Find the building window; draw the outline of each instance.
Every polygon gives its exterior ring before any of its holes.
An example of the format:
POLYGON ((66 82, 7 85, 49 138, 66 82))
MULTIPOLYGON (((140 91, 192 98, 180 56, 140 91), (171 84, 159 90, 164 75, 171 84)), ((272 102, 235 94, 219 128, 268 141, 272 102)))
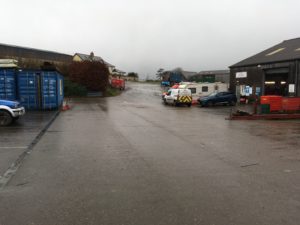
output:
POLYGON ((190 89, 192 94, 195 94, 196 92, 196 88, 188 88, 190 89))

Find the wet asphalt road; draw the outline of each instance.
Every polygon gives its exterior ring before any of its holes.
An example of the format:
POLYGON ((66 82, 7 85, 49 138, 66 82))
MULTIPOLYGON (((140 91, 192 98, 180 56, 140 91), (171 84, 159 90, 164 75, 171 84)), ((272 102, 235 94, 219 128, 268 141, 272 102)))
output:
POLYGON ((130 89, 117 98, 73 100, 73 110, 62 113, 53 124, 23 163, 18 172, 0 193, 0 225, 65 225, 89 224, 118 225, 189 225, 194 224, 213 225, 269 225, 294 225, 300 222, 300 121, 229 121, 224 119, 231 108, 225 107, 203 108, 173 107, 165 106, 161 103, 159 86, 145 84, 130 84, 130 89))
POLYGON ((0 179, 5 172, 15 161, 22 152, 26 151, 30 146, 32 142, 35 138, 52 118, 56 113, 56 111, 46 111, 42 112, 34 111, 27 111, 25 115, 13 124, 7 127, 0 127, 0 179))

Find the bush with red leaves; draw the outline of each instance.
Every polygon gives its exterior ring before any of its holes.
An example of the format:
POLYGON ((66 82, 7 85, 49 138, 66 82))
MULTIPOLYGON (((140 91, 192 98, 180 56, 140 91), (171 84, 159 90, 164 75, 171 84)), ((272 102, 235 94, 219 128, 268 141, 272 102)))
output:
POLYGON ((109 72, 107 67, 104 63, 93 61, 85 61, 83 62, 74 62, 70 65, 69 72, 69 76, 70 80, 74 82, 82 85, 87 88, 88 91, 98 91, 105 92, 109 83, 109 72))

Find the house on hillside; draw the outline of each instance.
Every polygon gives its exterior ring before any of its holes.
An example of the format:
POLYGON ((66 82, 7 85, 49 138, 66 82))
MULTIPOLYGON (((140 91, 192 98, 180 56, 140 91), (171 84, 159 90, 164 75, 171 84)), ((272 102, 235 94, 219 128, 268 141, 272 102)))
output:
POLYGON ((257 54, 230 66, 230 89, 238 94, 244 90, 248 91, 248 95, 254 94, 259 95, 270 95, 293 96, 300 96, 300 38, 287 40, 263 51, 257 54))
POLYGON ((75 53, 75 55, 73 57, 73 61, 77 62, 90 61, 95 61, 103 63, 107 66, 110 75, 110 79, 113 78, 119 78, 119 79, 124 77, 125 75, 127 73, 118 69, 113 65, 105 61, 102 57, 97 56, 96 57, 92 51, 90 54, 90 55, 79 53, 75 53))
POLYGON ((115 66, 107 62, 102 58, 98 56, 95 56, 93 52, 91 52, 90 55, 79 53, 75 53, 75 55, 73 57, 73 61, 77 62, 90 61, 95 61, 103 63, 108 67, 109 72, 112 76, 113 72, 114 68, 115 70, 115 66))
POLYGON ((118 69, 114 68, 112 72, 112 77, 120 79, 122 78, 123 80, 125 78, 126 72, 122 71, 118 69))

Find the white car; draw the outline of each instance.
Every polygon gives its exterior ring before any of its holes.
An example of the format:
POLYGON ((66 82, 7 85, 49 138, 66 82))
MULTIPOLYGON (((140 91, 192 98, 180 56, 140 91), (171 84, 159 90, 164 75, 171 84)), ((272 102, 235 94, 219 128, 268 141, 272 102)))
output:
POLYGON ((192 97, 191 90, 189 89, 183 89, 179 88, 181 89, 170 89, 166 95, 164 96, 163 100, 165 104, 176 105, 174 106, 182 105, 186 105, 190 107, 192 104, 192 97))
POLYGON ((19 117, 24 115, 25 113, 25 108, 20 106, 20 103, 16 101, 2 100, 0 100, 0 126, 6 126, 17 120, 19 117))

